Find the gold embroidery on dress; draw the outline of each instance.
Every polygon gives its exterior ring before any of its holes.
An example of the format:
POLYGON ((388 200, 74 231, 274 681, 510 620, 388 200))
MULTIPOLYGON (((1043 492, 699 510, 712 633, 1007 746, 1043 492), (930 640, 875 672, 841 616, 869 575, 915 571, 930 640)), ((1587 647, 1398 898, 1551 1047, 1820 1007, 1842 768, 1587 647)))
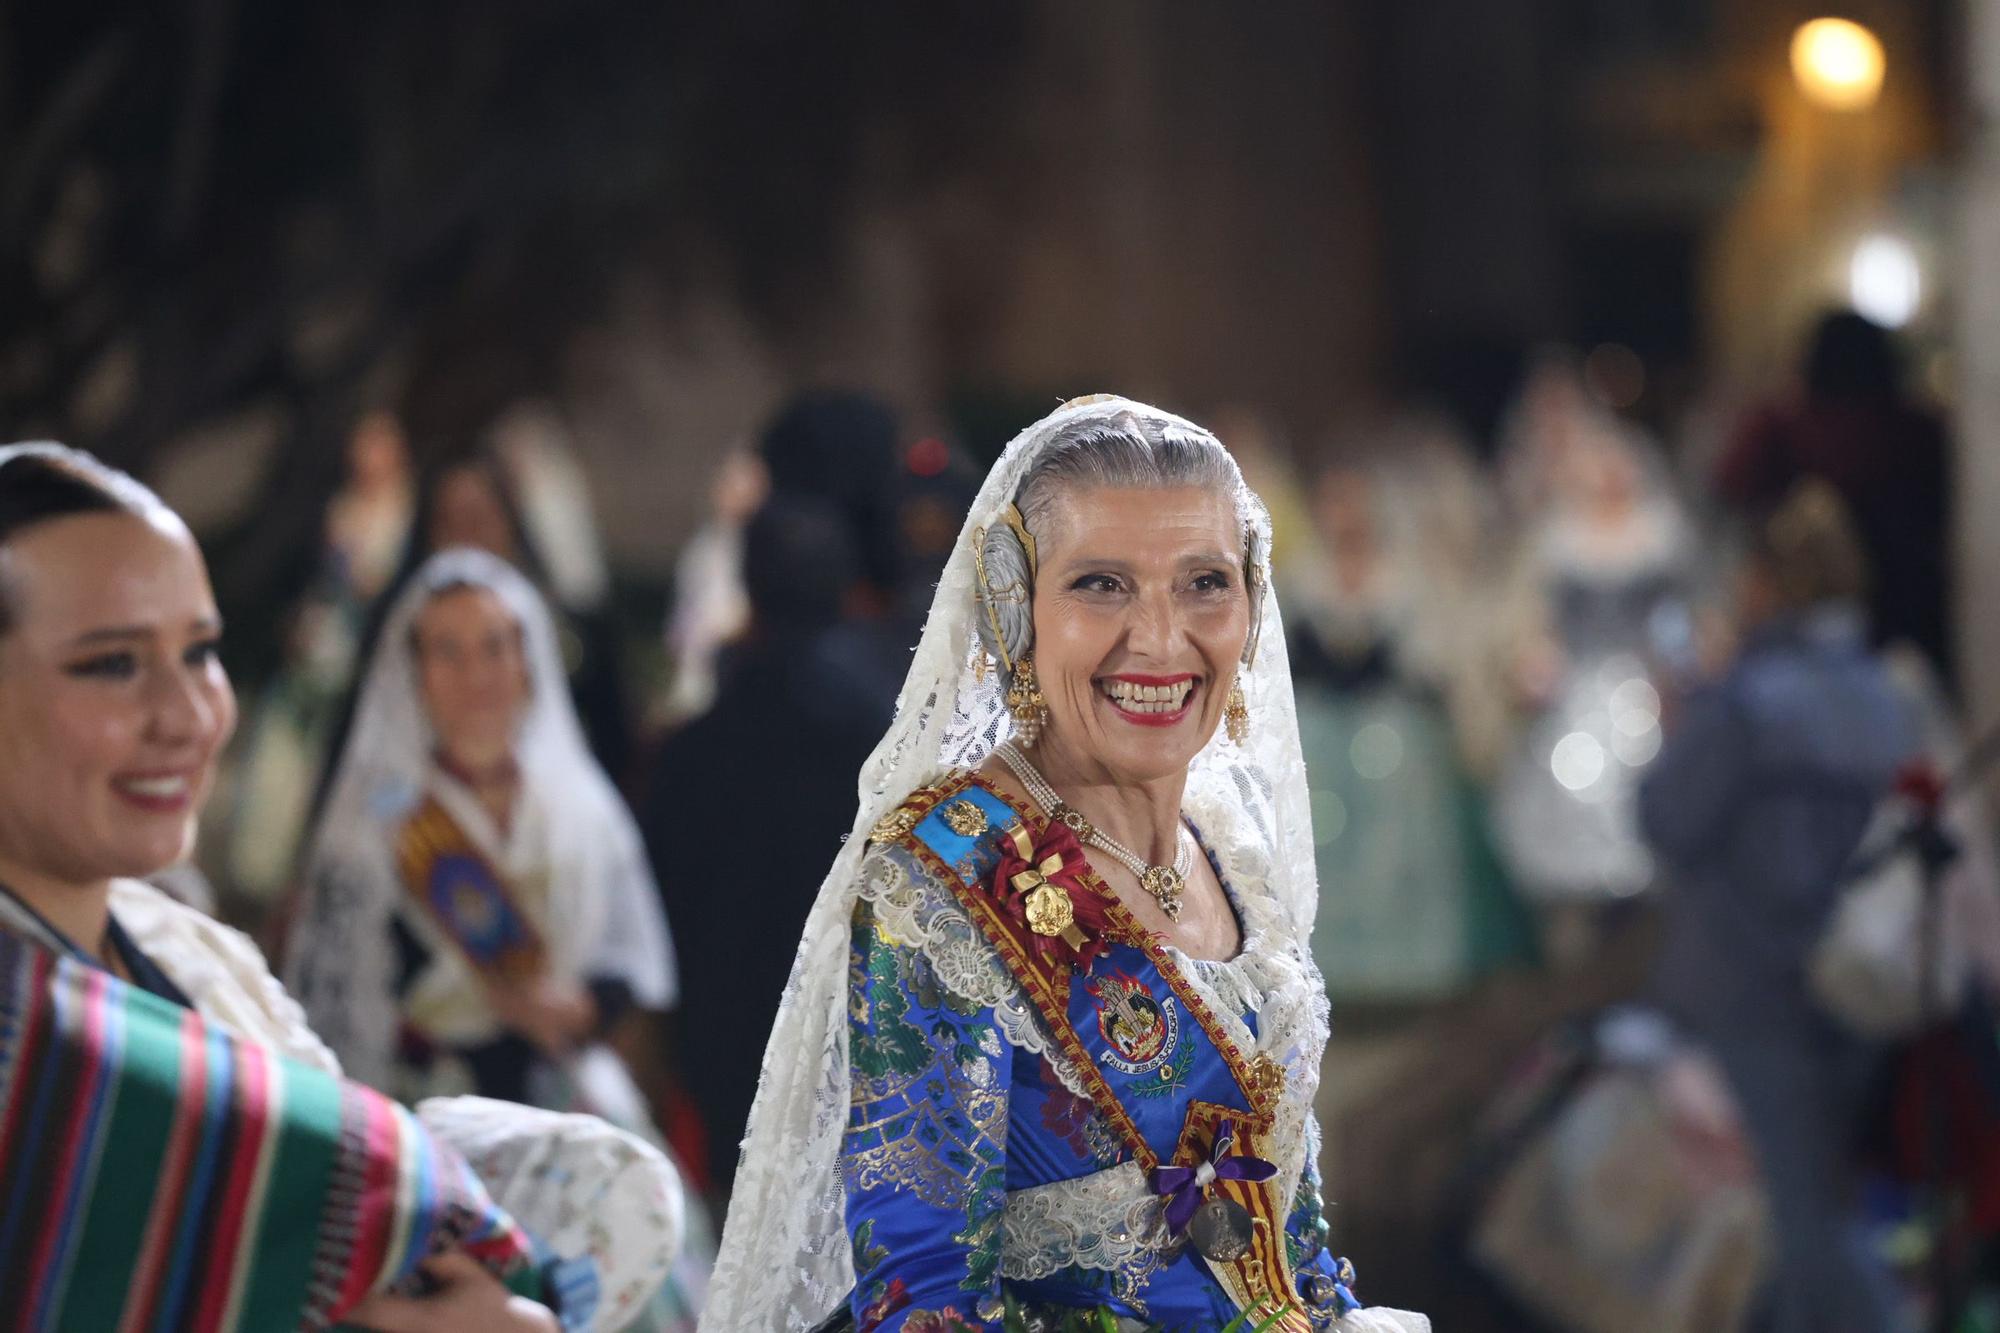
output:
POLYGON ((870 831, 869 842, 877 844, 891 844, 899 841, 910 832, 921 819, 919 812, 908 806, 901 806, 891 811, 878 820, 870 831))
POLYGON ((900 841, 913 829, 944 794, 934 787, 926 786, 913 791, 902 800, 897 807, 881 817, 873 826, 869 835, 869 842, 873 844, 892 844, 900 841))
POLYGON ((1274 1114, 1283 1091, 1285 1076, 1283 1068, 1267 1054, 1261 1053, 1251 1061, 1248 1071, 1249 1085, 1246 1089, 1254 1108, 1267 1115, 1274 1114))
POLYGON ((866 1191, 884 1186, 908 1190, 928 1205, 950 1207, 963 1204, 968 1191, 990 1162, 998 1160, 1004 1147, 1008 1101, 1006 1088, 993 1086, 990 1063, 978 1061, 989 1077, 985 1087, 957 1075, 947 1076, 963 1115, 939 1115, 939 1108, 928 1101, 893 1098, 902 1104, 879 1119, 866 1119, 871 1109, 879 1108, 882 1101, 863 1097, 865 1090, 856 1084, 852 1118, 848 1131, 848 1172, 854 1189, 866 1191), (871 1140, 865 1147, 856 1140, 871 1140))

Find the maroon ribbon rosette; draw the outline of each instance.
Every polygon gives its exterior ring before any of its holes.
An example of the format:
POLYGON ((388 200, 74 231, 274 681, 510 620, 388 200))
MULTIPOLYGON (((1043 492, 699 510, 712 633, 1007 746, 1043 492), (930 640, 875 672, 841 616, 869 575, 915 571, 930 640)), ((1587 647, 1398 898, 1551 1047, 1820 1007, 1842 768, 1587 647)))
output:
POLYGON ((1032 948, 1043 961, 1062 961, 1086 971, 1106 947, 1104 937, 1108 921, 1105 899, 1082 881, 1087 864, 1080 842, 1068 827, 1051 819, 1038 837, 1031 838, 1022 822, 1010 825, 1000 843, 1002 854, 994 873, 993 890, 996 901, 1027 928, 1032 948))

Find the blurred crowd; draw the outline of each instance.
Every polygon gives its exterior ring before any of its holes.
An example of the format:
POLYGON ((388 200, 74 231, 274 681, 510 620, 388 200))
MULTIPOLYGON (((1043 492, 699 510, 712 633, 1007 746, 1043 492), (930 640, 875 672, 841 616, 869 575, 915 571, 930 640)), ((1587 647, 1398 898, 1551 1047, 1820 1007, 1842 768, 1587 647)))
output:
MULTIPOLYGON (((1214 421, 1275 520, 1275 568, 1311 782, 1321 904, 1312 942, 1335 1013, 1324 1107, 1329 1198, 1380 1298, 1421 1303, 1452 1328, 1867 1330, 1901 1327, 1928 1272, 1954 1273, 1954 1299, 1972 1304, 2000 1215, 2000 1065, 1981 996, 2000 970, 1989 821, 1953 774, 1969 748, 1953 709, 1948 442, 1936 416, 1908 394, 1889 334, 1846 312, 1814 331, 1794 389, 1743 417, 1717 456, 1697 460, 1634 424, 1575 354, 1536 355, 1490 439, 1415 404, 1351 421, 1321 440, 1287 440, 1247 409, 1214 421)), ((658 1124, 713 1205, 726 1200, 765 1045, 807 909, 852 817, 855 776, 887 726, 923 610, 987 463, 947 437, 916 434, 869 396, 804 392, 715 462, 706 519, 682 550, 667 611, 638 634, 594 526, 587 478, 546 408, 510 412, 468 450, 438 452, 382 411, 360 421, 291 606, 233 637, 278 636, 254 690, 202 857, 225 914, 258 923, 276 957, 297 956, 355 871, 338 855, 368 807, 341 799, 343 776, 380 758, 372 664, 417 658, 424 707, 478 713, 481 621, 446 595, 476 584, 524 630, 544 622, 582 746, 539 818, 552 832, 522 851, 529 760, 469 741, 443 764, 456 792, 500 791, 490 853, 554 884, 589 871, 611 888, 614 949, 579 943, 572 968, 589 1004, 556 994, 463 1017, 418 932, 396 938, 397 1065, 405 1079, 561 1104, 532 1059, 544 1031, 581 1023, 620 1078, 570 1068, 593 1104, 658 1124), (434 552, 483 550, 513 572, 437 577, 434 552), (618 813, 575 801, 587 770, 611 776, 618 813), (432 657, 461 640, 467 663, 456 684, 432 657), (633 865, 617 864, 625 823, 637 829, 633 865)), ((699 1242, 672 1298, 699 1305, 699 1242)))

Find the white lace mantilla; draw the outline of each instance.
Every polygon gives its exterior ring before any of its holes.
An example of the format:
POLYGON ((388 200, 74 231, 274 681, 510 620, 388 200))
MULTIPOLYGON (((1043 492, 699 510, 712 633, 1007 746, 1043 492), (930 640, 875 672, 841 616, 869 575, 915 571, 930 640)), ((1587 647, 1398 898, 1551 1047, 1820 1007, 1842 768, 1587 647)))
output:
MULTIPOLYGON (((1029 470, 1072 429, 1135 415, 1194 437, 1213 438, 1192 423, 1130 400, 1103 397, 1073 401, 1020 433, 988 476, 943 573, 890 729, 859 775, 856 819, 814 902, 767 1050, 703 1327, 724 1330, 810 1330, 849 1292, 855 1278, 844 1223, 840 1154, 851 1085, 846 1038, 848 944, 869 829, 913 791, 980 765, 1012 731, 1002 686, 976 642, 973 535, 1002 519, 1029 470)), ((1317 1080, 1324 1025, 1316 1024, 1318 980, 1304 951, 1317 903, 1308 790, 1278 603, 1267 579, 1259 586, 1260 647, 1238 674, 1253 725, 1243 744, 1215 735, 1191 763, 1190 810, 1227 867, 1235 865, 1237 840, 1264 849, 1256 877, 1232 868, 1242 897, 1269 901, 1255 911, 1271 944, 1243 959, 1233 975, 1203 967, 1188 970, 1222 1010, 1254 1007, 1265 1036, 1258 1044, 1288 1066, 1275 1186, 1289 1199, 1305 1157, 1303 1128, 1317 1080), (1235 976, 1246 988, 1228 995, 1235 976)), ((968 948, 970 924, 921 916, 908 938, 923 940, 940 978, 969 1000, 993 995, 997 960, 968 948)), ((999 1019, 1008 1038, 1036 1050, 1032 1016, 1003 988, 999 1019)), ((1235 478, 1237 506, 1260 551, 1270 551, 1270 523, 1261 503, 1235 478)))

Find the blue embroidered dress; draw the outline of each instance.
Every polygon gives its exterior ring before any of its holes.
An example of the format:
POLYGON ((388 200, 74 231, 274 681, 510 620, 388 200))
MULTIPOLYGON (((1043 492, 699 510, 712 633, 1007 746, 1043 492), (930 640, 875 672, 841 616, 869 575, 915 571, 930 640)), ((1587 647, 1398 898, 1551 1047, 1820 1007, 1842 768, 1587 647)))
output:
POLYGON ((1049 824, 968 774, 917 793, 876 828, 852 921, 848 1005, 852 1097, 842 1161, 856 1284, 851 1307, 859 1330, 999 1330, 1005 1304, 1036 1312, 1102 1308, 1148 1328, 1216 1331, 1251 1309, 1246 1329, 1284 1309, 1273 1330, 1325 1330, 1353 1305, 1343 1265, 1329 1256, 1315 1161, 1319 1136, 1310 1111, 1321 1041, 1323 992, 1302 946, 1262 887, 1269 854, 1253 839, 1230 840, 1223 815, 1189 811, 1243 925, 1243 949, 1229 962, 1197 961, 1151 940, 1086 867, 1081 875, 1107 902, 1102 951, 1082 971, 1070 957, 1037 960, 1034 934, 995 882, 1017 827, 1043 848, 1049 824), (1232 1263, 1207 1260, 1170 1228, 1149 1174, 1155 1166, 1205 1163, 1228 1121, 1238 1152, 1276 1164, 1271 1181, 1216 1183, 1254 1218, 1251 1254, 1232 1263))

